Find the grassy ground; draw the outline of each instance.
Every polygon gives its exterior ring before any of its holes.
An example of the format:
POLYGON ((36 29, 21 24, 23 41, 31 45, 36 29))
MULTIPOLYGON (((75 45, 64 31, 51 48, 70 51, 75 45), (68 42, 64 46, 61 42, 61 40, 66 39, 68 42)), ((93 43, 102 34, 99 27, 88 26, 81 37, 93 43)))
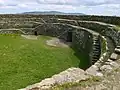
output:
POLYGON ((115 29, 119 31, 120 31, 120 26, 116 26, 115 29))
POLYGON ((103 55, 106 51, 106 42, 102 37, 102 53, 103 55))
MULTIPOLYGON (((80 62, 79 58, 74 55, 75 52, 70 48, 59 48, 51 47, 46 45, 45 42, 48 39, 50 39, 50 37, 41 36, 40 35, 38 40, 28 40, 23 38, 19 36, 13 36, 9 35, 3 36, 5 35, 0 35, 0 90, 16 90, 16 89, 25 87, 28 85, 38 82, 47 77, 51 77, 51 76, 60 72, 70 67, 79 67, 80 62)), ((83 60, 85 56, 81 56, 81 60, 83 60)))

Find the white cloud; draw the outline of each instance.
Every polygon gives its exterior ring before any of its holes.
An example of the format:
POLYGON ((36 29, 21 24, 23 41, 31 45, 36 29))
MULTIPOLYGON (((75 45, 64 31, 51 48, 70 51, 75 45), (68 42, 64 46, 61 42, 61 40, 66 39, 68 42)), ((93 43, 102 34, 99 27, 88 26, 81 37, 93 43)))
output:
POLYGON ((120 15, 120 0, 0 0, 0 13, 14 13, 18 12, 33 11, 37 10, 38 11, 49 11, 51 10, 67 12, 80 12, 88 14, 95 14, 112 15, 120 15))

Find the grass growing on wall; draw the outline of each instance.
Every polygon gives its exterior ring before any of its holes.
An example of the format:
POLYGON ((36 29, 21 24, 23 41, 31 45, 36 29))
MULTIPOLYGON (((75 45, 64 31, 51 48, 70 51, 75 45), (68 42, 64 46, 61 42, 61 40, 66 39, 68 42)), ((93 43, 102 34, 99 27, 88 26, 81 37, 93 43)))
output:
POLYGON ((102 37, 102 48, 101 46, 102 50, 102 54, 106 52, 106 39, 105 41, 102 37))
POLYGON ((117 24, 115 28, 114 26, 114 29, 120 31, 120 26, 118 25, 117 24))
POLYGON ((45 42, 48 39, 50 39, 50 37, 41 36, 40 35, 38 40, 30 40, 23 38, 18 35, 7 35, 3 34, 5 35, 0 35, 0 90, 16 90, 16 89, 25 87, 28 85, 33 84, 40 81, 45 78, 50 77, 53 75, 58 73, 71 67, 79 67, 80 60, 73 54, 75 53, 71 48, 67 48, 61 47, 62 48, 51 47, 46 45, 45 42))

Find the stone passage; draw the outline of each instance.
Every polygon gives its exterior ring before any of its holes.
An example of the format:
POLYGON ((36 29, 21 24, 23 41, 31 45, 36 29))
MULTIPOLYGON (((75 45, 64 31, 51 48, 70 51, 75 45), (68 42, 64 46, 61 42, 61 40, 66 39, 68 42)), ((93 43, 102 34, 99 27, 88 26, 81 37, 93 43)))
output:
POLYGON ((38 35, 37 31, 34 31, 34 35, 37 36, 38 35))
POLYGON ((67 34, 67 42, 72 42, 72 32, 70 30, 67 34))

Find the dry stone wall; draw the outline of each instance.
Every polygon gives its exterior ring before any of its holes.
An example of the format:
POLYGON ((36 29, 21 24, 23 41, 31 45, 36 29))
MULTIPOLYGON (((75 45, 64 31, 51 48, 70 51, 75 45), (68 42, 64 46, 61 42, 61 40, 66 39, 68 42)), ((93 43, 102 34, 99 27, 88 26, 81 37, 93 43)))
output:
POLYGON ((89 54, 91 50, 92 46, 92 42, 93 42, 92 38, 92 34, 82 29, 75 29, 73 32, 73 38, 72 42, 73 46, 77 48, 80 52, 82 52, 86 51, 86 54, 89 54))
POLYGON ((0 33, 11 33, 28 34, 35 34, 36 31, 38 35, 39 34, 46 35, 60 38, 66 40, 68 39, 69 33, 70 32, 72 32, 72 45, 76 47, 80 52, 85 50, 86 54, 89 54, 90 58, 93 56, 92 51, 93 53, 94 40, 93 38, 94 32, 97 32, 106 37, 110 38, 115 45, 116 46, 120 45, 120 32, 112 28, 115 25, 110 25, 113 24, 119 25, 119 17, 115 17, 97 16, 80 16, 62 15, 0 15, 0 33), (111 24, 100 23, 103 22, 105 22, 109 23, 111 24), (114 20, 112 23, 111 21, 114 19, 114 20), (102 21, 100 22, 96 22, 98 21, 102 21), (79 28, 81 27, 85 27, 83 28, 79 28), (89 29, 92 29, 90 30, 92 31, 88 30, 89 29), (87 29, 85 29, 85 28, 89 28, 87 29), (83 21, 86 20, 88 21, 83 21), (15 30, 12 30, 13 29, 15 30))
POLYGON ((46 79, 36 84, 20 90, 42 89, 44 89, 49 88, 56 84, 62 84, 72 82, 77 82, 81 80, 85 80, 89 78, 89 75, 86 75, 86 73, 92 75, 102 76, 104 75, 100 72, 97 71, 101 70, 108 69, 108 67, 104 65, 108 60, 109 62, 108 58, 109 58, 111 53, 113 53, 111 58, 115 58, 118 56, 117 55, 112 52, 114 52, 115 47, 120 46, 120 31, 117 30, 113 27, 117 27, 115 25, 119 25, 120 25, 120 17, 116 17, 98 16, 84 16, 58 15, 0 15, 0 33, 7 33, 12 34, 10 33, 25 34, 33 34, 50 36, 57 37, 61 39, 68 40, 68 37, 71 38, 72 42, 72 47, 74 50, 74 46, 79 52, 84 52, 87 54, 88 54, 92 66, 84 72, 84 71, 78 68, 71 68, 57 75, 55 75, 51 78, 46 79), (102 49, 101 46, 102 41, 100 40, 102 35, 103 36, 104 36, 106 40, 107 46, 106 52, 102 55, 101 54, 102 49), (114 25, 110 25, 112 24, 116 24, 114 25), (68 34, 72 33, 71 34, 71 35, 68 34), (104 22, 106 23, 101 23, 104 22), (108 23, 110 24, 105 24, 108 23))
POLYGON ((57 37, 61 39, 63 39, 67 41, 68 33, 71 32, 72 34, 71 38, 72 40, 72 46, 76 47, 79 51, 80 52, 86 51, 84 52, 87 54, 89 54, 91 50, 92 46, 92 34, 89 32, 83 29, 74 28, 65 24, 55 23, 57 24, 48 24, 40 25, 35 31, 39 32, 37 33, 41 35, 52 36, 57 37))

